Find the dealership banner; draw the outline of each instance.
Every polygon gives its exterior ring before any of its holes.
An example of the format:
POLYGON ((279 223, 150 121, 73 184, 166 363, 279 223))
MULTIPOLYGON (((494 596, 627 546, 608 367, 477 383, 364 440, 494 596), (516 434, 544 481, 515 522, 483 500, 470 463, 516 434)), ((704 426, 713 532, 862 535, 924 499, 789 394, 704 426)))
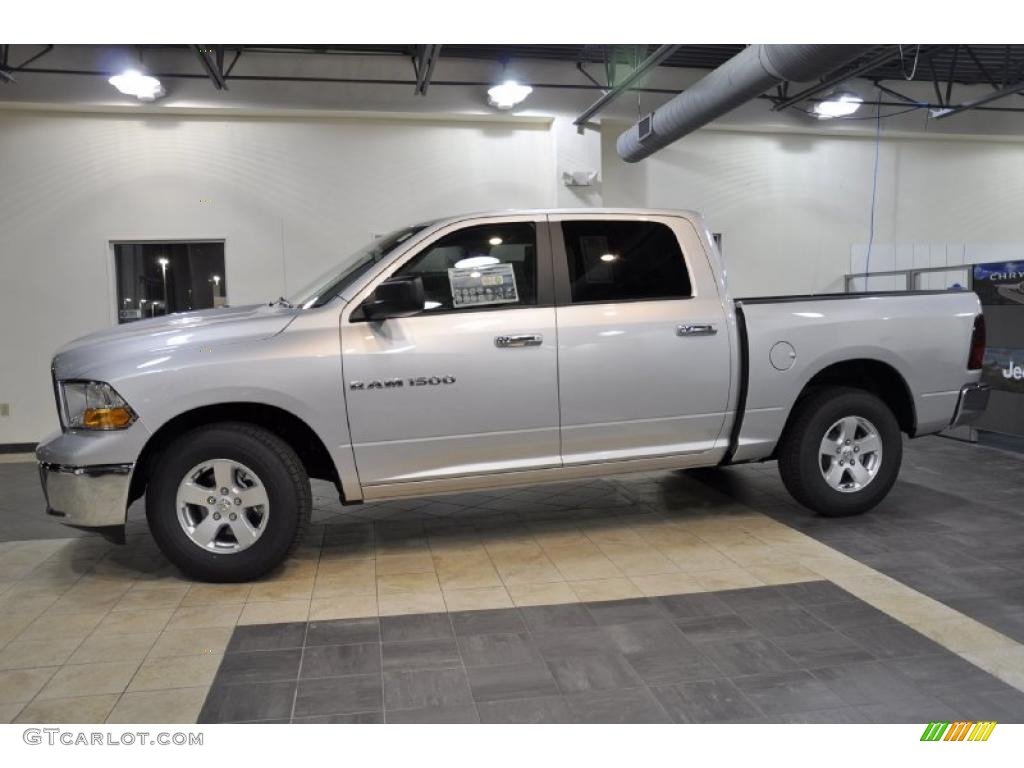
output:
POLYGON ((973 288, 984 305, 1012 304, 1024 305, 1024 260, 1018 261, 978 264, 973 266, 973 288))
POLYGON ((1024 349, 993 347, 987 347, 985 354, 982 371, 982 380, 994 389, 1020 394, 1024 394, 1024 349))

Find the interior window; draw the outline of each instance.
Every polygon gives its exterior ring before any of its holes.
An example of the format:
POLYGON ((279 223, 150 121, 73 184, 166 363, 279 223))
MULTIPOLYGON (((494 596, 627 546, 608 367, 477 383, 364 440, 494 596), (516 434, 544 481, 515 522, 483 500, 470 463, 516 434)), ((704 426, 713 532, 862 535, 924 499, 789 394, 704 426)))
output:
POLYGON ((442 238, 409 261, 394 275, 402 277, 421 277, 425 292, 425 312, 432 312, 536 304, 537 278, 536 231, 533 223, 523 222, 473 226, 459 230, 442 238))
POLYGON ((607 302, 691 297, 692 293, 691 283, 677 237, 667 225, 657 222, 588 220, 584 221, 563 221, 561 225, 568 259, 572 301, 576 303, 591 302, 607 302))

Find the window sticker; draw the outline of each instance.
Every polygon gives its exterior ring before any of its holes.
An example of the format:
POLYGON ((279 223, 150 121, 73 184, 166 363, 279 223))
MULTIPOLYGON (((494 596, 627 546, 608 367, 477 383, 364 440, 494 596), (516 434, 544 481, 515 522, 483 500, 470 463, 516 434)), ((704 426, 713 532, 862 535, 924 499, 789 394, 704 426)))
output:
POLYGON ((513 266, 510 262, 492 265, 464 268, 447 269, 454 308, 510 303, 515 303, 519 301, 513 266))

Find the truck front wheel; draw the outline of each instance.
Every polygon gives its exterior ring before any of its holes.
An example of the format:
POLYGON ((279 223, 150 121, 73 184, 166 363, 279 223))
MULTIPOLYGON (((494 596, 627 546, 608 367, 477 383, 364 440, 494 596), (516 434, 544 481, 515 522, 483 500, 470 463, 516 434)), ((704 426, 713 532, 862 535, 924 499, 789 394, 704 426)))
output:
POLYGON ((157 461, 146 492, 146 509, 149 526, 160 549, 176 566, 191 577, 205 581, 234 582, 256 579, 283 561, 302 538, 311 516, 311 489, 306 471, 294 450, 276 435, 253 424, 226 422, 195 429, 173 440, 157 461))
POLYGON ((799 401, 779 446, 778 461, 781 478, 788 491, 797 501, 824 516, 841 517, 861 514, 876 506, 889 492, 898 475, 902 456, 902 442, 898 422, 889 407, 878 397, 868 391, 847 387, 832 386, 819 389, 799 401))

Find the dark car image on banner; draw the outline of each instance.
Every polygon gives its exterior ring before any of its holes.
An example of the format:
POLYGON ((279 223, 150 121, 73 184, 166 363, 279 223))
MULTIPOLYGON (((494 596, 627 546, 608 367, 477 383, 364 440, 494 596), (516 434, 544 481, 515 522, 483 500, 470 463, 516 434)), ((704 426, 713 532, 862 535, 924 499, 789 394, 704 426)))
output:
POLYGON ((1003 304, 1024 304, 1024 260, 1010 262, 975 264, 973 270, 973 288, 984 305, 1003 304))

